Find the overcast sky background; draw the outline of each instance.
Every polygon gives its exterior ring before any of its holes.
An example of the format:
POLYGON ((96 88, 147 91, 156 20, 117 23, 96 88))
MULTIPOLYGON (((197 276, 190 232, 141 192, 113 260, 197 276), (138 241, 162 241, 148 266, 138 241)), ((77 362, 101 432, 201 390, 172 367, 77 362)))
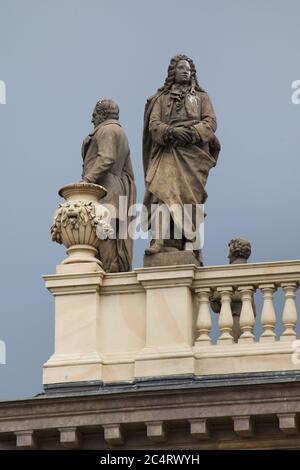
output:
MULTIPOLYGON (((7 349, 7 365, 0 365, 0 399, 10 399, 32 396, 42 390, 42 365, 53 353, 54 331, 53 301, 43 284, 42 275, 54 273, 56 265, 65 257, 64 248, 51 242, 49 233, 53 212, 59 201, 57 190, 63 185, 80 179, 81 165, 80 149, 82 140, 92 128, 90 121, 92 109, 97 100, 104 97, 114 99, 121 108, 120 120, 129 138, 140 202, 143 194, 141 147, 143 110, 146 99, 163 84, 170 58, 177 53, 184 53, 192 57, 196 65, 200 83, 208 92, 213 102, 218 119, 218 134, 222 147, 218 165, 209 175, 204 255, 206 265, 227 264, 227 243, 232 237, 243 236, 253 242, 252 262, 298 259, 300 252, 299 183, 300 164, 299 143, 300 105, 291 104, 292 81, 300 78, 300 2, 296 0, 212 0, 208 1, 144 0, 109 1, 97 0, 0 0, 0 77, 7 85, 7 104, 0 107, 1 203, 1 262, 0 339, 5 341, 7 349)), ((135 246, 135 267, 141 267, 144 242, 138 241, 135 246)))

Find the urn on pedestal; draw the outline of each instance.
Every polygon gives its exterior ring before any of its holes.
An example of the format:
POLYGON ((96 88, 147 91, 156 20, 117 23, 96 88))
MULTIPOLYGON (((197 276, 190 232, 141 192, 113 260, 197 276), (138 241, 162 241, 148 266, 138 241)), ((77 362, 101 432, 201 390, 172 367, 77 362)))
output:
POLYGON ((86 183, 76 183, 64 186, 59 191, 59 195, 64 198, 66 202, 60 204, 54 215, 54 221, 51 230, 52 240, 64 245, 67 249, 68 256, 61 264, 65 264, 91 262, 95 262, 102 268, 101 260, 99 257, 99 246, 100 240, 106 239, 113 234, 113 230, 109 222, 110 218, 110 212, 99 202, 107 193, 105 188, 96 184, 86 183))

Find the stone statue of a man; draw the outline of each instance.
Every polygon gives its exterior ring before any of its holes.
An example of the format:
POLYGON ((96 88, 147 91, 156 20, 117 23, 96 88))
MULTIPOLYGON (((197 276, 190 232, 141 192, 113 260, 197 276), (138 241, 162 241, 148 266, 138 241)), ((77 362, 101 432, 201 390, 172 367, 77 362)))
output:
POLYGON ((121 239, 119 235, 120 226, 124 221, 124 216, 129 224, 128 210, 136 201, 136 191, 128 141, 124 131, 119 122, 119 106, 111 100, 104 99, 97 102, 93 112, 92 121, 94 129, 83 142, 82 149, 83 166, 82 181, 98 184, 106 188, 108 194, 101 200, 101 204, 111 205, 114 209, 116 221, 114 238, 100 242, 100 257, 105 272, 122 272, 131 270, 132 258, 132 238, 123 234, 121 239), (126 203, 124 207, 124 196, 126 203))
MULTIPOLYGON (((243 238, 235 238, 230 240, 228 244, 229 250, 228 258, 230 264, 243 264, 247 263, 247 261, 251 254, 251 243, 247 240, 243 238)), ((236 289, 233 290, 231 301, 231 306, 233 321, 232 335, 235 342, 237 342, 242 332, 240 326, 240 317, 242 308, 241 293, 236 289)), ((220 313, 221 309, 220 295, 218 291, 214 291, 210 299, 210 303, 212 310, 216 313, 220 313)), ((254 300, 252 300, 252 307, 255 316, 256 310, 254 300)))
MULTIPOLYGON (((144 199, 144 203, 148 210, 148 229, 151 223, 150 207, 154 205, 163 205, 169 209, 171 216, 172 222, 182 234, 181 240, 173 238, 167 239, 164 233, 164 228, 159 227, 158 234, 146 251, 146 255, 151 255, 164 251, 170 251, 170 246, 175 250, 184 250, 194 242, 188 232, 197 233, 196 207, 203 204, 207 197, 205 187, 209 171, 216 164, 220 148, 219 142, 214 133, 217 127, 216 118, 210 99, 206 92, 199 86, 193 61, 185 55, 177 55, 171 59, 165 84, 157 93, 148 100, 145 110, 143 144, 143 158, 146 190, 144 199), (187 205, 192 208, 191 215, 190 228, 187 232, 182 226, 182 213, 187 205), (172 207, 176 207, 183 210, 177 217, 172 207)), ((199 253, 195 251, 195 255, 199 257, 199 253)))

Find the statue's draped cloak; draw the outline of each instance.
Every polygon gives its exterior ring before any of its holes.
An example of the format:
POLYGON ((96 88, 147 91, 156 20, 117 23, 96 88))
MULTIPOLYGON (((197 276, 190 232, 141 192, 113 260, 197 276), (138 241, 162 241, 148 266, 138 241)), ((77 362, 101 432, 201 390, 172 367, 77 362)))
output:
MULTIPOLYGON (((210 100, 206 92, 194 90, 187 93, 185 97, 183 106, 178 111, 174 97, 171 89, 168 93, 158 92, 148 100, 145 108, 143 140, 143 160, 146 188, 144 203, 147 208, 148 220, 148 229, 150 224, 150 205, 157 202, 166 204, 169 208, 178 203, 181 207, 185 204, 195 205, 204 203, 207 197, 205 186, 210 169, 216 165, 217 160, 220 149, 220 144, 214 133, 217 127, 215 114, 210 100), (191 144, 174 146, 167 141, 166 136, 170 126, 193 126, 196 130, 197 141, 191 144)), ((193 231, 197 227, 193 220, 193 231)))
MULTIPOLYGON (((84 141, 82 146, 83 168, 82 176, 88 181, 103 186, 107 189, 107 194, 101 201, 102 204, 108 204, 114 206, 116 218, 120 224, 125 221, 120 220, 123 217, 127 218, 127 224, 129 225, 133 218, 128 216, 128 209, 136 203, 136 190, 128 142, 125 133, 117 120, 109 119, 97 126, 94 130, 84 141), (127 211, 121 211, 119 205, 119 196, 125 196, 127 203, 127 211)), ((113 264, 118 267, 118 271, 128 271, 132 269, 133 241, 128 235, 126 239, 116 239, 101 241, 99 250, 104 269, 109 273, 113 264)))

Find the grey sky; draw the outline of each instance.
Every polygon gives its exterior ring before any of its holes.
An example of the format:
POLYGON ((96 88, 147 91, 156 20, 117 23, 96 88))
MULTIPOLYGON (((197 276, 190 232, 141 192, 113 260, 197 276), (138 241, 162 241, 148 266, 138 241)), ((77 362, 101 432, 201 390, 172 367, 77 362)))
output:
MULTIPOLYGON (((185 53, 194 59, 201 85, 207 90, 214 104, 218 119, 218 136, 222 144, 218 165, 209 175, 204 255, 206 265, 227 264, 227 241, 238 235, 250 238, 253 246, 251 261, 268 261, 299 258, 300 249, 299 188, 299 136, 300 106, 291 103, 291 82, 300 78, 300 3, 296 0, 221 0, 217 1, 135 0, 104 1, 100 0, 0 0, 0 77, 7 85, 7 105, 0 105, 1 199, 2 203, 1 256, 0 338, 7 343, 7 365, 0 365, 0 398, 6 399, 33 395, 41 390, 41 367, 53 351, 54 322, 52 298, 43 285, 42 274, 50 274, 64 257, 64 249, 50 241, 49 232, 53 212, 58 202, 57 189, 63 185, 79 179, 81 168, 80 148, 82 140, 91 129, 90 118, 95 101, 102 97, 112 98, 119 104, 121 111, 120 119, 129 138, 140 200, 143 192, 141 145, 143 110, 145 101, 164 81, 169 60, 175 53, 185 53)), ((138 240, 135 246, 135 266, 141 266, 144 243, 138 240)))

